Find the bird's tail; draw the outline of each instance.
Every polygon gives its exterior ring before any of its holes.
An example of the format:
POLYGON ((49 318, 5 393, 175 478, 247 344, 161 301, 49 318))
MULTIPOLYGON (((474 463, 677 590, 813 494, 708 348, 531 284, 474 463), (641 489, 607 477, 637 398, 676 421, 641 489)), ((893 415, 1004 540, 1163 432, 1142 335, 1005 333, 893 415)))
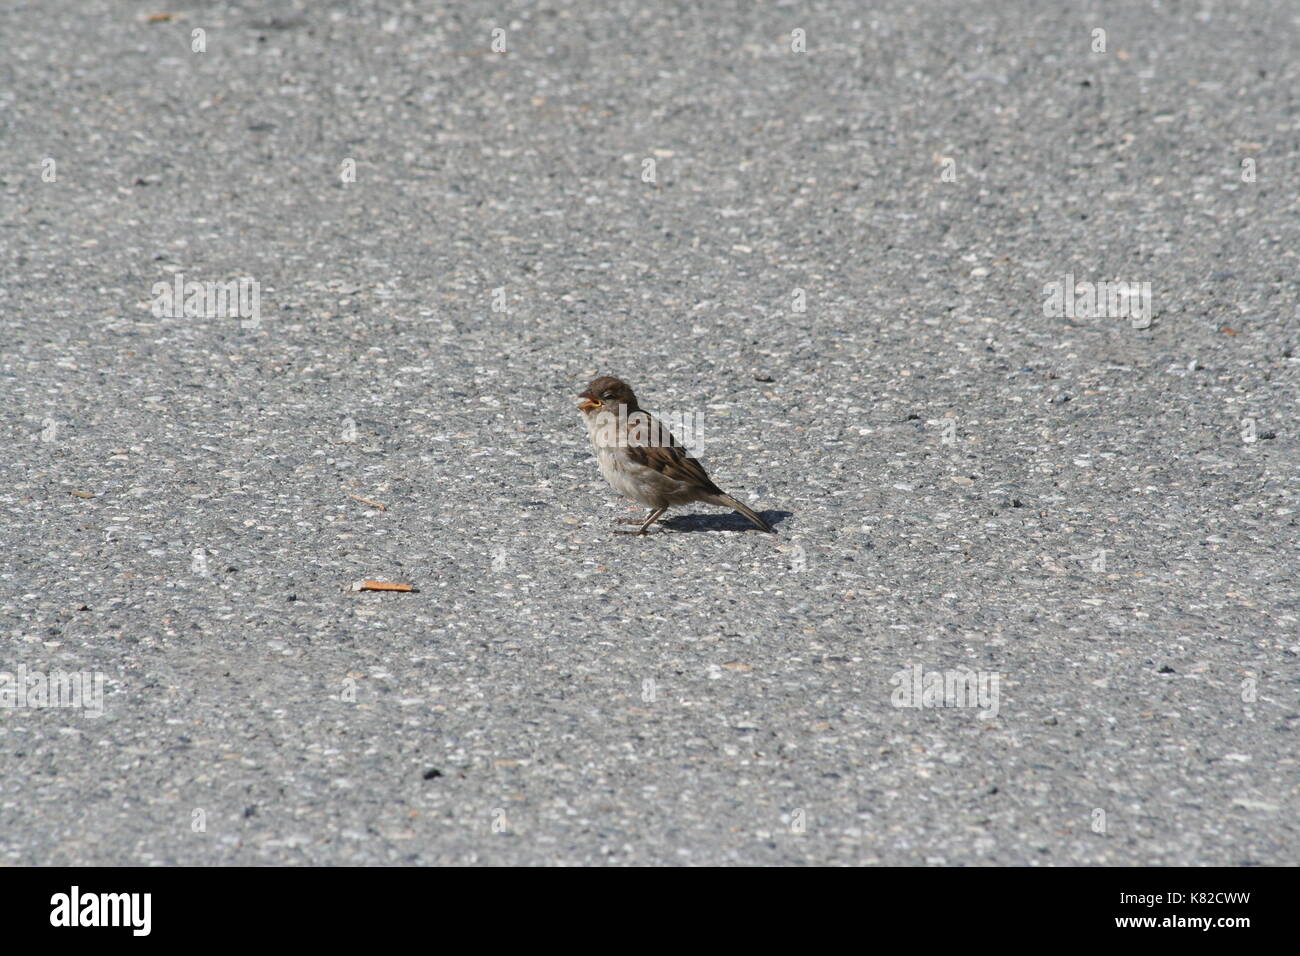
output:
POLYGON ((718 494, 709 499, 709 503, 734 509, 740 513, 763 531, 772 534, 776 533, 773 527, 757 513, 743 503, 728 494, 718 494))

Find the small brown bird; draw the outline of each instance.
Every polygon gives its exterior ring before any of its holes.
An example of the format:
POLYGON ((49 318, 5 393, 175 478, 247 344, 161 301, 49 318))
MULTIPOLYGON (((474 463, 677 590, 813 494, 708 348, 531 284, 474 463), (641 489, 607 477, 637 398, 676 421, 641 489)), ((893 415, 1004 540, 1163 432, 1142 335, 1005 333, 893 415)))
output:
POLYGON ((737 510, 764 532, 776 533, 770 524, 745 504, 726 494, 714 484, 698 461, 687 454, 683 446, 657 420, 641 409, 631 388, 617 378, 606 376, 594 379, 579 396, 582 400, 579 406, 596 452, 601 473, 616 491, 653 509, 635 533, 641 534, 671 506, 703 502, 737 510))

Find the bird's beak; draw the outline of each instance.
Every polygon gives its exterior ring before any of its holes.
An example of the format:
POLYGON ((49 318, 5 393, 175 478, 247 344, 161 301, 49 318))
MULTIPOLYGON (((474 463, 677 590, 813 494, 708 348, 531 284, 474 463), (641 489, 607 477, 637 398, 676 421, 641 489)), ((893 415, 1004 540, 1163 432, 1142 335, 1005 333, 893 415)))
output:
POLYGON ((593 397, 587 391, 577 396, 582 400, 578 407, 584 413, 590 412, 597 408, 601 407, 601 402, 593 397))

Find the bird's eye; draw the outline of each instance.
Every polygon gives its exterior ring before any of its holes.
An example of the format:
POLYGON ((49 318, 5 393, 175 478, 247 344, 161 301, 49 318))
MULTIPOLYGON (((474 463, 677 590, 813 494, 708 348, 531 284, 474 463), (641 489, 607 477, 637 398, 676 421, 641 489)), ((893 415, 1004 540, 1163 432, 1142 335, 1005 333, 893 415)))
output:
POLYGON ((614 397, 613 393, 607 393, 602 396, 604 401, 611 401, 614 397))

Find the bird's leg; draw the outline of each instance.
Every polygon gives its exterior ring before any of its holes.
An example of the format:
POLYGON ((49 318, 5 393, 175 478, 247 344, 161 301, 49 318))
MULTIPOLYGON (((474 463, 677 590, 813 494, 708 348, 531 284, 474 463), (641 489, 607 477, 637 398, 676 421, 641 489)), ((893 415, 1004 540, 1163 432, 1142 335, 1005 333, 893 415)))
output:
POLYGON ((667 507, 661 507, 650 514, 639 530, 639 534, 646 535, 648 527, 658 519, 667 509, 667 507))
POLYGON ((643 522, 638 530, 634 532, 630 530, 619 529, 615 529, 615 533, 622 533, 643 535, 647 533, 648 527, 666 511, 668 507, 663 507, 652 510, 648 517, 643 522))
MULTIPOLYGON (((615 519, 614 524, 642 525, 653 518, 644 517, 639 515, 620 519, 615 519)), ((652 516, 666 510, 666 508, 657 510, 652 509, 651 514, 652 516)))

